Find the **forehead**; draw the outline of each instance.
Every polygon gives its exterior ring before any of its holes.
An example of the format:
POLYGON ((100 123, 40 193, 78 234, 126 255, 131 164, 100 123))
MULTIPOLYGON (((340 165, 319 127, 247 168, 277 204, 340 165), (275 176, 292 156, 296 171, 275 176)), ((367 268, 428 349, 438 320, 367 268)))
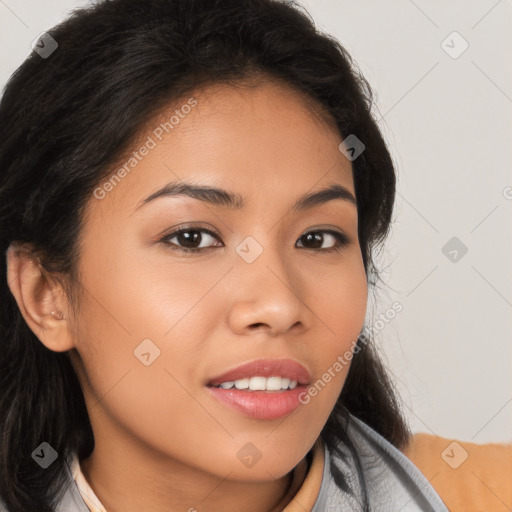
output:
POLYGON ((168 182, 189 179, 212 186, 218 186, 235 191, 244 196, 256 196, 264 192, 269 204, 282 195, 298 196, 322 182, 338 182, 354 193, 351 163, 338 150, 341 137, 334 122, 322 107, 305 95, 279 82, 267 81, 257 85, 235 87, 224 84, 210 85, 170 104, 148 122, 130 151, 112 169, 111 186, 100 207, 115 206, 115 212, 132 211, 141 200, 168 182), (124 168, 121 180, 115 173, 124 168))

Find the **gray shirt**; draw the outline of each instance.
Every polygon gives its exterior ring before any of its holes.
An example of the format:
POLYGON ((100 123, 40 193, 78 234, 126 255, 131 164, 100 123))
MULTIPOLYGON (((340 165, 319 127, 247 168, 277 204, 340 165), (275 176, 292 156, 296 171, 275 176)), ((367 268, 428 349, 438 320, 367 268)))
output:
MULTIPOLYGON (((410 460, 378 433, 353 415, 349 415, 347 433, 355 448, 360 459, 365 479, 371 512, 450 512, 426 478, 410 460)), ((347 446, 339 444, 340 448, 346 456, 345 461, 336 453, 330 451, 324 443, 325 456, 322 481, 319 494, 311 512, 335 512, 362 511, 361 486, 356 470, 356 463, 347 446), (331 472, 331 464, 337 466, 346 479, 354 494, 343 491, 336 484, 331 472)), ((68 483, 62 499, 58 505, 57 512, 90 512, 82 498, 72 475, 70 464, 66 464, 68 483)), ((0 512, 8 512, 5 507, 0 500, 0 512)))
MULTIPOLYGON (((350 414, 347 429, 348 436, 354 445, 360 459, 369 498, 370 512, 449 512, 449 510, 426 478, 408 458, 372 428, 354 416, 350 414)), ((324 472, 319 495, 311 512, 362 511, 362 493, 354 459, 347 447, 343 445, 339 445, 347 458, 346 462, 325 447, 324 472), (354 495, 343 491, 335 484, 330 467, 332 462, 337 466, 346 478, 351 488, 355 490, 354 495)))

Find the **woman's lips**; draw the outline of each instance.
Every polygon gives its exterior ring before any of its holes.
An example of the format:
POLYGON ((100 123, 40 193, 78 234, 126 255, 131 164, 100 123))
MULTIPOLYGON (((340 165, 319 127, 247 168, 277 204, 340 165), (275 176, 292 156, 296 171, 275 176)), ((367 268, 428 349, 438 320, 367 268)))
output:
POLYGON ((302 393, 306 392, 307 387, 303 385, 298 385, 295 389, 291 389, 279 391, 255 391, 239 390, 235 388, 227 389, 223 389, 218 387, 208 386, 207 390, 211 395, 222 403, 252 418, 268 420, 277 419, 289 415, 301 405, 299 398, 302 393))
MULTIPOLYGON (((206 389, 211 395, 222 403, 252 418, 270 420, 279 418, 289 415, 301 405, 299 398, 306 390, 311 378, 309 371, 302 365, 290 359, 258 359, 238 366, 208 381, 206 389), (219 387, 222 383, 231 383, 245 379, 250 379, 254 377, 280 377, 296 384, 295 389, 267 390, 238 389, 234 387, 227 389, 219 387)), ((260 383, 263 379, 254 379, 260 383)))

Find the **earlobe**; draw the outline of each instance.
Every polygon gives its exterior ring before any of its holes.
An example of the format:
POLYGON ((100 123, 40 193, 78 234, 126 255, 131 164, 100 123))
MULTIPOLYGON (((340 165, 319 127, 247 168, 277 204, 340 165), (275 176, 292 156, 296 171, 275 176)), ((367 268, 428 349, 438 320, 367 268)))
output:
POLYGON ((28 326, 45 346, 52 351, 61 352, 72 349, 74 345, 70 332, 68 320, 63 313, 66 303, 65 295, 61 287, 46 275, 37 257, 30 253, 27 249, 12 245, 6 250, 7 266, 7 277, 8 285, 28 326))

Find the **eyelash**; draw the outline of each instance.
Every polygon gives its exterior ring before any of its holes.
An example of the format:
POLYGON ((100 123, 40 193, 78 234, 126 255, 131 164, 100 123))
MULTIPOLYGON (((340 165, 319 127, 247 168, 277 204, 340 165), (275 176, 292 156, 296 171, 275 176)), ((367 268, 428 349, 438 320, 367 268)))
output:
MULTIPOLYGON (((184 232, 197 231, 207 233, 218 240, 218 235, 209 229, 190 226, 189 227, 181 228, 161 238, 158 242, 163 244, 174 250, 186 253, 198 253, 205 250, 211 249, 215 249, 215 247, 198 248, 185 248, 168 242, 168 241, 184 232)), ((334 252, 338 252, 352 242, 347 235, 333 230, 325 229, 320 229, 318 230, 314 230, 304 233, 300 238, 313 233, 327 233, 331 235, 336 239, 336 243, 333 247, 326 249, 311 249, 305 248, 303 249, 319 252, 325 252, 329 253, 334 252)))

